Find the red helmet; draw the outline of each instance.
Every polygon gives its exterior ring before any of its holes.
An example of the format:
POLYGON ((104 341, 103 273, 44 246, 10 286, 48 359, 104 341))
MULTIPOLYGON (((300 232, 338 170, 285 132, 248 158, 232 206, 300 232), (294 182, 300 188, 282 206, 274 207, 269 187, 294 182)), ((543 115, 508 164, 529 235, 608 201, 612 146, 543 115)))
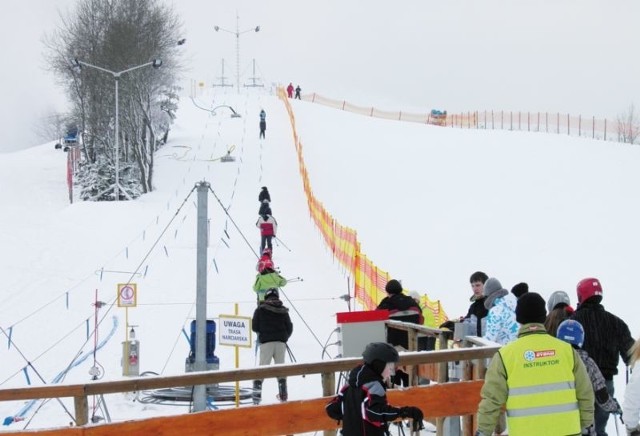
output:
POLYGON ((581 303, 592 297, 599 296, 601 301, 603 293, 602 286, 597 278, 585 278, 578 283, 577 288, 577 292, 578 302, 581 303))

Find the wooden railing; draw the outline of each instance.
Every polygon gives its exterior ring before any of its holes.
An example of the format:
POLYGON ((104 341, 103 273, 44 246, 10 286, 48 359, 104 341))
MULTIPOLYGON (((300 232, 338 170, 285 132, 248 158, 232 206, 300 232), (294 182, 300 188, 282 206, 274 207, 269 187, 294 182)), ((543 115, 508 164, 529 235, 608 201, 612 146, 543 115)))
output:
MULTIPOLYGON (((338 428, 337 423, 326 416, 324 406, 336 390, 335 373, 350 370, 361 362, 361 358, 344 358, 311 363, 282 364, 255 368, 223 371, 207 371, 174 376, 142 377, 116 381, 96 382, 85 384, 54 385, 0 390, 0 401, 74 397, 76 427, 51 430, 40 430, 36 434, 49 436, 76 435, 97 436, 119 434, 150 434, 162 436, 184 436, 212 434, 212 428, 224 429, 224 435, 277 435, 321 431, 333 432, 338 428), (88 397, 95 395, 198 385, 207 385, 226 382, 302 375, 321 374, 323 397, 272 405, 245 407, 98 425, 88 425, 88 397)), ((429 418, 443 418, 449 416, 470 416, 463 421, 463 434, 471 436, 474 426, 470 415, 476 414, 483 380, 471 380, 484 372, 473 371, 473 368, 482 368, 484 359, 493 356, 499 347, 483 345, 479 347, 451 349, 428 352, 409 352, 401 354, 399 365, 414 367, 424 364, 437 364, 446 370, 447 362, 466 361, 464 379, 460 382, 450 382, 388 391, 388 397, 391 404, 416 406, 421 408, 429 418)), ((3 433, 14 435, 34 435, 33 431, 3 433)))

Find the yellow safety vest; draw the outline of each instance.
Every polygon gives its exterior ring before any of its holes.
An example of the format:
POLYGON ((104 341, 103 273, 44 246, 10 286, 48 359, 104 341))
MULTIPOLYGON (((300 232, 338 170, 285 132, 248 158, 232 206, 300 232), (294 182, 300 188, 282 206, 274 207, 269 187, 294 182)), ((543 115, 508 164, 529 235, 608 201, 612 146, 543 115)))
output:
POLYGON ((508 398, 506 403, 508 428, 510 436, 533 435, 573 435, 581 433, 579 408, 575 388, 575 378, 573 373, 574 361, 574 353, 570 345, 547 334, 529 334, 499 349, 507 376, 508 398))

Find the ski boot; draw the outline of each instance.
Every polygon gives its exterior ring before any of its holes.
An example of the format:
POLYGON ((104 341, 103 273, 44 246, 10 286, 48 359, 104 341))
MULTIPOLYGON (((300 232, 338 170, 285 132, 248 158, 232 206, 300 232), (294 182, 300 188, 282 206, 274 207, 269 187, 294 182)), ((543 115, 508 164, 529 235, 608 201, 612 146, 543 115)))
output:
POLYGON ((285 379, 278 379, 278 388, 279 392, 277 396, 278 399, 282 402, 284 402, 288 400, 287 384, 287 380, 285 379))
POLYGON ((253 404, 257 405, 260 404, 261 400, 262 382, 261 380, 254 380, 253 383, 253 387, 252 398, 253 404))

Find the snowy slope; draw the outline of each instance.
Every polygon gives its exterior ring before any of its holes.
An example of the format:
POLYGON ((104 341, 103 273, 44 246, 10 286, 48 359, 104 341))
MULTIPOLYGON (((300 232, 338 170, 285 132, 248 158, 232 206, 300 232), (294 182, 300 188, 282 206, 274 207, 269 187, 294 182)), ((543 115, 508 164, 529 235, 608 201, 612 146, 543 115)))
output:
MULTIPOLYGON (((303 278, 284 287, 295 328, 290 346, 297 361, 317 361, 335 326, 335 312, 348 310, 339 296, 347 293, 347 277, 331 257, 309 217, 298 172, 290 125, 284 106, 276 97, 259 92, 244 94, 226 93, 197 96, 196 100, 203 108, 230 104, 243 118, 229 118, 230 111, 220 107, 213 116, 184 99, 169 143, 157 153, 154 192, 133 202, 68 204, 65 183, 65 155, 50 144, 0 156, 0 182, 7 206, 0 211, 1 247, 0 327, 12 335, 12 347, 0 347, 0 388, 26 385, 23 369, 29 360, 48 384, 81 352, 89 358, 66 375, 64 382, 89 382, 93 344, 113 335, 95 357, 107 380, 120 378, 121 341, 125 338, 125 310, 114 306, 117 284, 131 281, 138 284, 138 307, 128 310, 129 324, 134 325, 141 344, 141 370, 169 374, 182 374, 189 346, 182 332, 195 316, 196 197, 193 184, 205 179, 229 213, 228 217, 213 195, 209 196, 210 235, 207 315, 232 314, 238 302, 240 315, 251 316, 256 303, 252 286, 259 238, 256 226, 259 187, 268 185, 283 245, 275 247, 275 261, 286 278, 303 278), (97 311, 101 322, 98 337, 86 336, 93 329, 95 292, 107 305, 97 311), (258 113, 262 107, 267 113, 267 139, 258 141, 258 113), (217 161, 232 146, 235 163, 217 161)), ((479 268, 499 278, 507 288, 523 280, 544 296, 563 288, 573 297, 576 283, 585 276, 599 276, 605 288, 605 306, 627 321, 636 335, 640 325, 633 317, 635 272, 640 211, 633 199, 637 197, 639 153, 638 148, 561 136, 512 132, 468 131, 372 119, 294 100, 293 106, 314 193, 341 223, 356 228, 364 251, 380 267, 403 281, 405 287, 425 292, 441 301, 450 316, 463 315, 469 303, 468 275, 479 268)), ((113 420, 185 412, 185 408, 133 403, 127 395, 108 395, 107 400, 113 420)), ((34 417, 35 406, 27 415, 30 429, 68 424, 69 419, 56 402, 48 402, 34 417)), ((321 394, 318 377, 290 379, 290 398, 308 398, 321 394)), ((225 370, 233 367, 233 348, 219 346, 216 351, 225 370)), ((0 418, 18 413, 23 403, 0 403, 0 418)), ((254 350, 241 350, 240 367, 255 366, 254 350)), ((265 403, 275 401, 276 381, 265 381, 265 403)), ((28 370, 32 384, 41 384, 32 369, 28 370)))

